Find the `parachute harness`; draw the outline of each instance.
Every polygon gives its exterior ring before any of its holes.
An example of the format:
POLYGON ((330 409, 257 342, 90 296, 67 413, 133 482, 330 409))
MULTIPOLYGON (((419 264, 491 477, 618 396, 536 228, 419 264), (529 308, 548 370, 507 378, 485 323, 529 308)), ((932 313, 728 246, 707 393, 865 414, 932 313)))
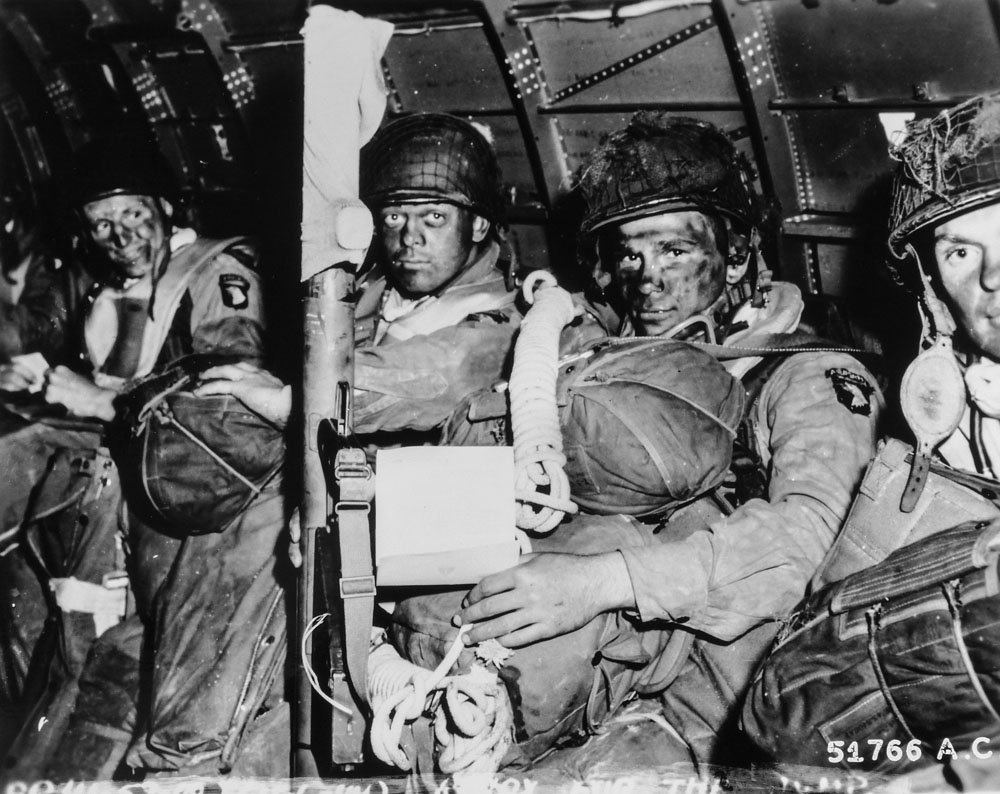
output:
POLYGON ((515 498, 519 501, 515 520, 519 528, 545 534, 555 529, 567 513, 576 513, 578 508, 570 499, 570 487, 562 466, 566 463, 555 395, 559 364, 558 357, 559 337, 564 327, 574 319, 576 311, 569 293, 557 286, 553 275, 543 271, 536 271, 527 277, 522 288, 524 297, 531 306, 523 321, 514 349, 514 360, 509 389, 515 472, 515 498))
MULTIPOLYGON (((434 721, 434 735, 441 748, 438 758, 438 768, 445 774, 495 772, 512 741, 512 711, 502 682, 482 664, 476 662, 467 674, 447 675, 464 648, 462 639, 469 626, 461 628, 446 656, 432 672, 402 658, 382 634, 370 653, 368 664, 369 697, 373 710, 370 732, 372 749, 380 760, 407 772, 413 765, 401 743, 404 728, 430 710, 434 721)), ((498 657, 492 660, 499 668, 503 659, 498 657)))

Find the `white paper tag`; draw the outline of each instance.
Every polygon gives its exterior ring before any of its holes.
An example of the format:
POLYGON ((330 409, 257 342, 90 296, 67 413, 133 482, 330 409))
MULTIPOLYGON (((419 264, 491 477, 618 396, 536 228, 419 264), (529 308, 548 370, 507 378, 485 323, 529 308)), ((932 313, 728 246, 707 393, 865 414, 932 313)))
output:
POLYGON ((515 565, 519 557, 519 546, 516 535, 513 465, 513 450, 508 447, 413 447, 378 451, 376 466, 376 563, 379 586, 475 584, 484 576, 515 565))

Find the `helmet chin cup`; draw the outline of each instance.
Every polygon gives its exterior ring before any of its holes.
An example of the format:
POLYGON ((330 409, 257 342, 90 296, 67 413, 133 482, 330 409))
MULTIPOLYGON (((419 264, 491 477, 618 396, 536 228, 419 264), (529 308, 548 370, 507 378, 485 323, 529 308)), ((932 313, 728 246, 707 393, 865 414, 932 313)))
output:
POLYGON ((916 439, 916 443, 911 470, 900 505, 902 512, 912 512, 925 486, 930 466, 930 458, 935 448, 955 431, 963 416, 966 404, 966 392, 964 378, 956 360, 950 335, 940 335, 929 348, 921 352, 908 367, 901 382, 900 397, 902 412, 916 439))

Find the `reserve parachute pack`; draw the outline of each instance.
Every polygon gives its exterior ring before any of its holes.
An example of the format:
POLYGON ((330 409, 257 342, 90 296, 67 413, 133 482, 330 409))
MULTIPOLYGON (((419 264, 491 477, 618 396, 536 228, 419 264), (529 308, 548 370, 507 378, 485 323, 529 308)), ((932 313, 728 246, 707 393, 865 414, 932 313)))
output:
POLYGON ((894 438, 882 442, 862 482, 845 524, 812 581, 813 593, 798 608, 779 635, 774 649, 758 674, 743 711, 744 730, 763 751, 788 763, 829 767, 832 746, 845 751, 833 761, 846 769, 902 773, 935 760, 946 741, 958 753, 968 752, 976 739, 1000 737, 1000 684, 995 661, 1000 651, 994 628, 1000 620, 1000 482, 931 461, 921 493, 909 511, 901 508, 914 458, 914 448, 894 438), (872 754, 872 741, 901 750, 872 754), (847 747, 861 748, 849 760, 847 747))
POLYGON ((967 755, 977 740, 986 745, 1000 738, 1000 673, 995 662, 1000 654, 1000 639, 995 629, 1000 620, 1000 519, 965 522, 894 551, 880 563, 827 586, 805 601, 784 629, 754 683, 743 710, 742 727, 758 747, 783 763, 820 767, 828 774, 832 763, 851 771, 906 772, 938 760, 943 747, 967 755), (884 752, 872 752, 877 742, 884 752))
MULTIPOLYGON (((720 485, 729 468, 737 426, 744 412, 745 393, 741 385, 712 355, 684 342, 670 339, 623 340, 607 339, 579 356, 565 358, 560 364, 556 393, 566 461, 564 468, 572 490, 572 498, 582 510, 595 514, 657 516, 720 485)), ((493 391, 473 394, 455 411, 444 430, 442 443, 459 446, 490 446, 510 443, 507 393, 493 391)))
POLYGON ((153 525, 172 535, 201 534, 221 531, 279 475, 285 456, 284 433, 230 395, 197 396, 191 392, 202 371, 237 359, 211 354, 197 354, 179 359, 163 373, 143 379, 118 400, 118 414, 111 435, 111 446, 121 472, 123 486, 129 505, 153 525))

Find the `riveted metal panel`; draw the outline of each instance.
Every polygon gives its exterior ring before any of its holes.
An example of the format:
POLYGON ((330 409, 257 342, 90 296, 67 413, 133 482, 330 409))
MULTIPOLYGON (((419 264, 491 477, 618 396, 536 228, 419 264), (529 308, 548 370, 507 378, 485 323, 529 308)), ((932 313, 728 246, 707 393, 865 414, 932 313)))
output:
POLYGON ((847 101, 887 98, 916 99, 915 90, 928 98, 969 95, 992 89, 1000 70, 996 31, 987 0, 908 0, 904 3, 850 2, 786 2, 772 0, 759 4, 767 20, 773 56, 781 72, 784 95, 790 99, 832 99, 835 93, 847 101))
POLYGON ((509 112, 511 106, 497 61, 487 44, 481 25, 475 25, 456 29, 442 29, 428 28, 424 33, 396 33, 391 40, 384 57, 392 80, 394 103, 398 112, 439 111, 477 112, 503 110, 509 112))
POLYGON ((839 111, 835 123, 826 111, 802 111, 790 114, 787 120, 793 136, 805 211, 849 213, 857 211, 865 194, 879 177, 892 171, 893 165, 888 153, 888 143, 885 130, 875 110, 839 111))
POLYGON ((675 102, 738 102, 726 56, 708 3, 665 10, 611 24, 608 20, 584 21, 556 18, 527 23, 548 84, 550 106, 561 109, 579 103, 641 104, 675 102), (699 80, 685 79, 695 71, 699 80))

